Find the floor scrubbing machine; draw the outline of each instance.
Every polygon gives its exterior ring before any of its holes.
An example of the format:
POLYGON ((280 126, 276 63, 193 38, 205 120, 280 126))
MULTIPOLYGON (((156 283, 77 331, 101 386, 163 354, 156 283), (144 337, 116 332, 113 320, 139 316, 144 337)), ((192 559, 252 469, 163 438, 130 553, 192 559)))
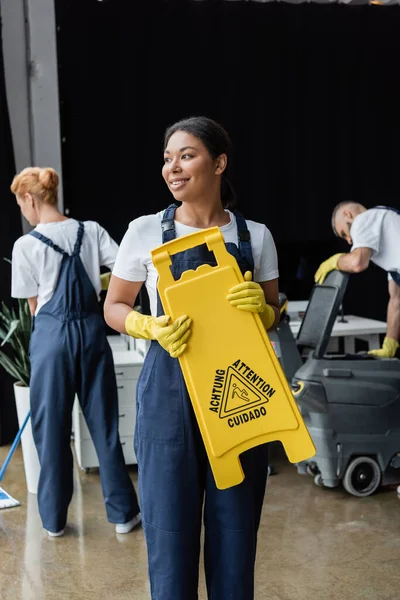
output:
POLYGON ((292 386, 294 394, 317 451, 312 459, 297 465, 298 472, 313 474, 316 485, 334 488, 341 483, 347 492, 358 497, 366 497, 375 492, 381 484, 400 483, 400 360, 376 358, 365 353, 352 355, 326 354, 331 332, 343 301, 349 275, 339 271, 333 271, 327 277, 323 284, 314 286, 297 338, 290 338, 283 318, 278 330, 282 366, 292 386), (293 374, 294 366, 301 360, 300 349, 308 351, 307 358, 293 374), (284 337, 280 334, 284 324, 284 337))

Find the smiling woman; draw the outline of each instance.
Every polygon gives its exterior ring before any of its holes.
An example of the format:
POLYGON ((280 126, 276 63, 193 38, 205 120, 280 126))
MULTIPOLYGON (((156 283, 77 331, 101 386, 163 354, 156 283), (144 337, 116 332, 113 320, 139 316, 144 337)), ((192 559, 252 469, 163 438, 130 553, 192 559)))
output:
MULTIPOLYGON (((165 315, 156 289, 157 272, 151 260, 151 250, 163 243, 208 227, 218 226, 223 234, 227 250, 235 257, 246 281, 227 291, 227 302, 236 308, 259 313, 266 329, 272 327, 279 316, 277 259, 274 241, 266 225, 245 220, 241 214, 233 209, 236 199, 226 175, 231 152, 229 136, 220 125, 205 117, 194 117, 179 122, 167 129, 164 141, 164 162, 162 174, 176 202, 158 214, 140 217, 131 223, 119 250, 105 305, 105 316, 109 326, 132 336, 152 340, 138 383, 137 394, 138 407, 135 446, 138 462, 141 505, 148 552, 152 597, 167 600, 188 600, 197 597, 201 520, 204 497, 205 530, 205 567, 209 598, 251 600, 254 595, 254 567, 257 532, 265 490, 268 465, 267 446, 258 446, 243 454, 241 460, 245 475, 244 483, 225 490, 217 490, 177 357, 184 353, 189 342, 191 325, 190 315, 182 315, 173 322, 165 315), (143 315, 131 309, 144 282, 148 291, 152 316, 143 315)), ((214 256, 202 245, 172 256, 172 271, 176 280, 185 271, 206 264, 216 266, 214 256)))
MULTIPOLYGON (((208 193, 214 193, 219 197, 223 208, 234 208, 236 204, 236 195, 227 177, 227 170, 232 149, 230 140, 224 129, 216 123, 212 136, 207 127, 207 121, 200 118, 183 120, 169 127, 166 132, 164 142, 164 159, 163 176, 176 200, 182 199, 175 193, 184 188, 186 183, 195 177, 194 185, 185 189, 185 202, 190 201, 190 197, 196 196, 196 200, 201 200, 197 194, 200 190, 196 189, 196 183, 200 174, 205 175, 211 163, 216 162, 217 169, 214 174, 221 176, 217 178, 208 178, 208 193)), ((205 178, 202 183, 207 183, 205 178)))

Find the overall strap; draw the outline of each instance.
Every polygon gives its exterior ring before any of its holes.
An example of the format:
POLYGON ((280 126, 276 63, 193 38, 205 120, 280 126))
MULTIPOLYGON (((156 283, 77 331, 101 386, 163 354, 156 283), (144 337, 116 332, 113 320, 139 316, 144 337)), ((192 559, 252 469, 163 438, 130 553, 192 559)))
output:
POLYGON ((83 222, 79 221, 78 222, 79 224, 77 236, 74 247, 73 254, 71 255, 75 256, 79 255, 83 237, 84 231, 84 226, 83 222))
POLYGON ((400 214, 400 210, 396 209, 397 208, 382 205, 378 205, 372 208, 379 209, 384 209, 392 211, 396 213, 396 214, 400 214))
POLYGON ((163 214, 161 223, 162 235, 162 242, 163 244, 172 240, 176 238, 176 234, 174 220, 175 212, 177 208, 177 205, 173 203, 166 209, 163 214))
POLYGON ((248 229, 246 221, 239 211, 234 211, 234 213, 236 220, 238 232, 238 238, 240 255, 245 259, 246 259, 250 266, 252 271, 254 271, 254 260, 251 245, 251 238, 249 229, 248 229))
POLYGON ((31 235, 39 240, 45 244, 64 256, 69 256, 68 253, 57 245, 53 243, 50 239, 45 236, 34 230, 34 231, 29 232, 29 235, 31 235))
MULTIPOLYGON (((252 271, 254 270, 254 262, 251 244, 250 232, 249 232, 246 221, 239 211, 234 211, 234 213, 236 220, 238 232, 238 245, 240 254, 248 263, 252 271)), ((165 243, 176 238, 176 234, 174 220, 175 213, 177 206, 176 204, 171 204, 163 213, 161 224, 162 232, 162 243, 165 243)))

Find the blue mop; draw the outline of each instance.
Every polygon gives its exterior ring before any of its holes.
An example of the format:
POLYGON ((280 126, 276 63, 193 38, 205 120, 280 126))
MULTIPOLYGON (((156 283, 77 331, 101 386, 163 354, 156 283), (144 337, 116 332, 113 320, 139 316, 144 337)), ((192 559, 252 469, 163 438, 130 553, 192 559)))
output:
MULTIPOLYGON (((30 417, 30 411, 29 411, 21 427, 16 436, 5 460, 3 465, 0 470, 0 482, 1 482, 6 471, 8 465, 19 443, 21 436, 28 421, 30 417)), ((0 487, 0 510, 6 508, 10 508, 15 507, 20 505, 20 502, 9 495, 4 489, 0 487)))

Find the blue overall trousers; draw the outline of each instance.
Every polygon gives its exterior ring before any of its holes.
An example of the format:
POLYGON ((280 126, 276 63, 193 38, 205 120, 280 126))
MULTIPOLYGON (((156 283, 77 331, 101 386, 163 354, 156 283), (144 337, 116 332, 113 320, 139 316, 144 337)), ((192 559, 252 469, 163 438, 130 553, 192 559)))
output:
MULTIPOLYGON (((137 423, 135 433, 135 448, 138 461, 141 510, 147 546, 152 600, 196 600, 198 596, 198 579, 201 523, 204 503, 205 544, 204 551, 205 571, 209 600, 254 600, 254 568, 257 534, 265 491, 268 466, 267 445, 262 445, 240 455, 246 478, 240 485, 224 490, 217 489, 178 360, 171 357, 156 341, 152 341, 138 382, 137 393, 137 423)), ((172 256, 172 270, 175 280, 187 269, 195 269, 203 264, 216 265, 214 255, 203 245, 172 256)), ((225 244, 228 250, 237 260, 242 272, 254 269, 250 238, 245 219, 236 213, 239 234, 238 247, 233 243, 225 244)), ((163 244, 175 238, 174 216, 176 205, 171 205, 164 213, 162 223, 163 244)), ((158 316, 164 313, 158 297, 158 316)), ((210 344, 214 335, 223 335, 223 332, 210 332, 210 344)), ((190 306, 186 311, 190 317, 190 306)))
POLYGON ((134 517, 139 511, 136 494, 126 469, 118 432, 118 398, 112 353, 106 337, 105 329, 96 293, 79 256, 84 230, 84 224, 80 222, 73 254, 69 255, 49 239, 34 230, 31 234, 55 251, 63 255, 57 286, 52 297, 40 310, 34 319, 30 345, 31 376, 30 383, 31 414, 33 435, 41 466, 38 493, 39 510, 44 528, 52 532, 57 532, 65 528, 68 508, 73 492, 73 458, 70 443, 74 397, 77 393, 99 459, 101 480, 108 520, 114 523, 125 523, 134 517))

